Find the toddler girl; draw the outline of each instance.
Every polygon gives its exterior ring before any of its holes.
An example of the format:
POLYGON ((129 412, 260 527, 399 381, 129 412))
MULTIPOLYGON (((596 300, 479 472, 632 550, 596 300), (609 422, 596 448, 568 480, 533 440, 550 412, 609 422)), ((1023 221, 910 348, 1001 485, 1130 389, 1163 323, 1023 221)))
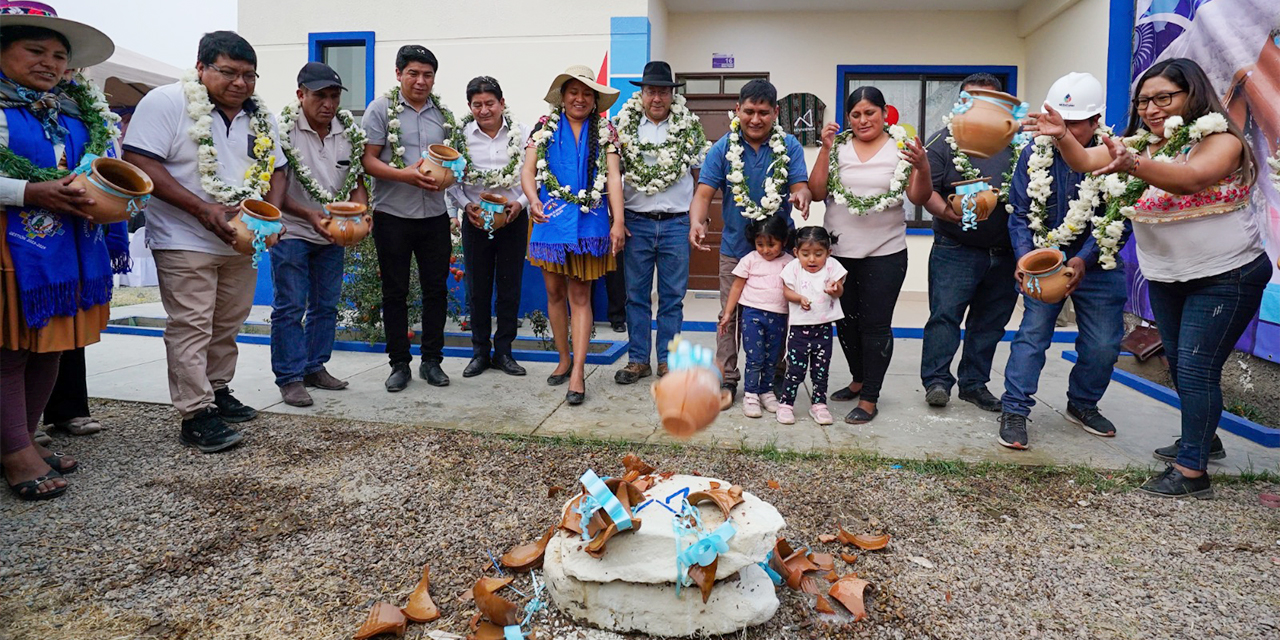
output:
POLYGON ((807 366, 811 366, 812 399, 809 415, 820 425, 830 425, 834 422, 825 402, 832 348, 833 322, 843 318, 843 312, 839 301, 847 271, 837 260, 829 260, 831 246, 837 239, 821 226, 809 226, 797 230, 795 237, 796 259, 782 270, 781 278, 785 286, 784 295, 789 304, 789 330, 787 342, 788 365, 784 386, 776 414, 779 424, 795 424, 793 406, 799 386, 804 378, 807 366))

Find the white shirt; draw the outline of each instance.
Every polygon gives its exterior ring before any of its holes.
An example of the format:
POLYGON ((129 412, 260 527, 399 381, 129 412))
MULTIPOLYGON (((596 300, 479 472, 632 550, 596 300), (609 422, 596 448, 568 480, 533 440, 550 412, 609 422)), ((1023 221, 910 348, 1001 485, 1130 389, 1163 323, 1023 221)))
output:
POLYGON ((482 193, 491 193, 504 196, 510 201, 518 201, 523 208, 527 208, 528 201, 521 188, 519 179, 523 161, 525 133, 523 128, 519 123, 515 123, 515 132, 510 131, 504 122, 493 138, 482 130, 477 122, 472 121, 465 126, 463 131, 474 168, 480 171, 490 171, 504 168, 509 161, 508 147, 510 136, 515 135, 521 142, 517 156, 517 163, 515 171, 516 181, 512 188, 492 188, 477 184, 476 185, 456 183, 445 191, 459 213, 467 203, 479 203, 482 193))
MULTIPOLYGON (((311 176, 315 183, 332 194, 336 194, 345 182, 350 168, 351 145, 340 120, 335 117, 331 122, 329 134, 323 138, 312 128, 305 114, 300 114, 289 134, 297 159, 311 171, 311 176)), ((314 244, 331 244, 315 230, 310 221, 285 212, 286 239, 301 239, 314 244)), ((323 209, 322 205, 311 197, 298 179, 292 168, 288 169, 288 196, 303 207, 323 209)))
MULTIPOLYGON (((690 171, 665 190, 653 195, 634 189, 624 180, 624 195, 625 209, 632 211, 652 213, 667 213, 688 212, 693 196, 695 185, 691 170, 699 165, 691 166, 690 171)), ((661 123, 655 123, 646 116, 641 117, 637 132, 639 141, 658 145, 666 143, 671 119, 669 114, 661 123)), ((657 163, 656 155, 645 152, 642 156, 646 164, 652 165, 657 163)))
MULTIPOLYGON (((197 163, 198 145, 188 134, 193 122, 186 112, 187 101, 180 82, 152 89, 138 104, 125 137, 125 150, 153 157, 160 162, 180 185, 206 202, 216 202, 201 186, 197 163)), ((186 250, 226 256, 237 255, 236 251, 203 226, 194 216, 158 198, 151 198, 147 208, 147 245, 154 250, 186 250)), ((215 108, 212 114, 212 135, 219 163, 218 176, 229 185, 243 185, 245 171, 255 162, 252 153, 251 112, 246 108, 237 113, 228 127, 220 110, 215 108)), ((287 164, 279 149, 275 117, 267 113, 274 143, 275 169, 287 164)))
POLYGON ((781 278, 788 287, 810 301, 810 309, 804 310, 798 302, 789 302, 788 326, 809 326, 826 324, 843 318, 844 314, 838 297, 833 297, 825 291, 827 284, 838 281, 847 275, 847 271, 838 260, 828 257, 824 266, 818 272, 812 273, 804 269, 800 259, 793 260, 782 269, 781 278))

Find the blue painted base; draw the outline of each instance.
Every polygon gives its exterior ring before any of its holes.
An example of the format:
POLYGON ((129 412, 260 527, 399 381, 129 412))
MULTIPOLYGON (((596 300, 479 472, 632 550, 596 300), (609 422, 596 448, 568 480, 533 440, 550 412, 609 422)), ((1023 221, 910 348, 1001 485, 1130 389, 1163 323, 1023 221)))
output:
MULTIPOLYGON (((681 332, 717 332, 717 323, 708 321, 683 321, 681 332)), ((894 327, 892 331, 895 338, 906 339, 923 339, 923 328, 905 327, 894 327)), ((1078 331, 1060 331, 1054 331, 1052 342, 1057 343, 1074 343, 1078 336, 1078 331)), ((1016 330, 1005 331, 1001 341, 1006 342, 1012 341, 1016 335, 1016 330)), ((651 330, 657 331, 656 321, 651 321, 651 330)))
MULTIPOLYGON (((1218 425, 1229 432, 1269 448, 1280 448, 1280 429, 1271 428, 1258 424, 1247 419, 1224 411, 1218 425)), ((1111 379, 1176 408, 1181 409, 1181 404, 1176 391, 1120 369, 1113 369, 1111 379)), ((1073 351, 1063 351, 1062 358, 1074 363, 1078 361, 1078 354, 1073 351)))

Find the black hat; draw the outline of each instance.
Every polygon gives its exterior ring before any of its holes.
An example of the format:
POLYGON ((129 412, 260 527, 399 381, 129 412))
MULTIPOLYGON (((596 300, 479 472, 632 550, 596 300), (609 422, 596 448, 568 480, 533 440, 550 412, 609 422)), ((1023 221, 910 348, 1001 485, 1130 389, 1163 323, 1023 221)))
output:
POLYGON ((346 91, 337 72, 327 65, 320 62, 308 62, 300 71, 297 77, 297 84, 311 91, 318 91, 330 87, 336 86, 346 91))
POLYGON ((685 82, 677 82, 670 66, 667 62, 661 61, 649 61, 644 68, 641 81, 629 81, 636 86, 648 86, 671 87, 684 86, 685 82))

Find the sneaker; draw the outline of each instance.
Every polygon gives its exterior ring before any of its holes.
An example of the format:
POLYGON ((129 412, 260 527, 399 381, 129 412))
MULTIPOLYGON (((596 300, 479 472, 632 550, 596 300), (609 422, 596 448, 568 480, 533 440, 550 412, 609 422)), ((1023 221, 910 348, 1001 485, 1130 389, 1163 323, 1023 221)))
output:
POLYGON ((781 424, 790 425, 795 424, 795 419, 792 405, 786 405, 780 404, 776 413, 776 419, 781 424))
POLYGON ((760 395, 760 400, 765 410, 771 413, 776 413, 779 407, 779 402, 775 394, 771 391, 760 395))
POLYGON ((762 413, 759 395, 754 393, 745 393, 743 399, 743 412, 746 417, 753 418, 757 418, 762 417, 762 413))
POLYGON ((943 407, 948 404, 950 397, 949 391, 943 385, 933 385, 927 388, 926 401, 930 406, 937 407, 943 407))
POLYGON ((1002 403, 983 386, 967 392, 962 390, 958 395, 959 399, 970 403, 985 411, 994 412, 1000 412, 1002 409, 1002 403))
MULTIPOLYGON (((1171 463, 1176 461, 1180 449, 1181 439, 1179 438, 1171 445, 1156 449, 1153 453, 1153 457, 1158 460, 1171 463)), ((1209 455, 1209 460, 1220 460, 1226 458, 1225 449, 1219 437, 1215 435, 1210 446, 1209 455)))
POLYGON ((809 410, 810 417, 819 425, 830 425, 834 423, 833 418, 826 404, 820 403, 811 406, 809 410))
POLYGON ((212 453, 224 450, 233 446, 242 440, 242 435, 229 427, 217 406, 210 406, 190 418, 183 420, 181 427, 180 440, 184 445, 194 447, 204 453, 212 453))
POLYGON ((1087 432, 1097 436, 1106 437, 1115 437, 1116 429, 1112 422, 1100 414, 1097 408, 1080 409, 1068 402, 1066 416, 1069 421, 1079 425, 1087 432))
POLYGON ((1026 425, 1027 417, 1016 414, 1005 412, 999 418, 999 429, 998 440, 1001 445, 1013 449, 1024 450, 1028 448, 1028 438, 1026 425))
POLYGON ((1213 495, 1210 478, 1207 473, 1195 478, 1188 478, 1173 466, 1169 466, 1166 470, 1149 480, 1139 488, 1141 492, 1158 497, 1177 498, 1192 497, 1200 499, 1211 499, 1213 495))
POLYGON ((650 376, 652 372, 650 365, 644 363, 630 362, 623 368, 617 371, 614 377, 615 383, 622 385, 628 385, 636 383, 640 379, 650 376))
POLYGON ((232 395, 232 390, 225 388, 215 390, 214 404, 221 416, 222 420, 228 423, 239 423, 254 419, 259 414, 256 410, 242 403, 232 395))

